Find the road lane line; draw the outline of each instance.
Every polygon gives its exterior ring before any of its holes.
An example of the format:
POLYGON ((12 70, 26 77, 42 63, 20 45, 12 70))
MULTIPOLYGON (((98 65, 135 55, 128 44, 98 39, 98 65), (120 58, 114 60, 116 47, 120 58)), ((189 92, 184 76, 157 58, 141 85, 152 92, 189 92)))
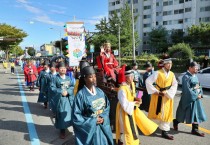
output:
MULTIPOLYGON (((210 130, 200 127, 199 126, 199 130, 200 130, 208 134, 210 134, 210 130)), ((192 125, 190 124, 186 124, 184 125, 192 127, 192 125)))
POLYGON ((40 141, 37 134, 35 126, 33 120, 29 107, 27 101, 23 88, 21 82, 19 75, 17 70, 16 69, 16 73, 18 80, 19 87, 22 101, 23 106, 24 110, 24 112, 28 128, 30 138, 31 144, 32 145, 40 145, 40 141))

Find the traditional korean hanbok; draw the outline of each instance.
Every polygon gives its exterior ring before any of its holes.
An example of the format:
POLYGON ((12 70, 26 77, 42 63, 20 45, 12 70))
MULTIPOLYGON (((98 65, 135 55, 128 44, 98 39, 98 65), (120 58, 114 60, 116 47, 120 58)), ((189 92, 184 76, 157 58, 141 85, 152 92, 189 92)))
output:
POLYGON ((73 109, 72 114, 73 124, 76 140, 76 145, 113 145, 113 140, 112 133, 110 125, 109 115, 110 109, 110 105, 108 100, 103 91, 96 87, 94 87, 94 93, 92 93, 85 85, 77 94, 74 101, 73 109), (104 121, 102 124, 97 124, 97 116, 103 117, 104 121))
POLYGON ((51 88, 52 92, 55 92, 54 97, 57 97, 56 100, 58 99, 56 110, 55 127, 58 129, 65 129, 72 125, 72 119, 71 115, 72 111, 72 106, 74 98, 73 93, 74 85, 73 87, 73 82, 71 82, 70 78, 67 76, 62 77, 58 74, 55 79, 55 85, 52 85, 51 88), (69 92, 67 96, 62 96, 62 92, 65 91, 69 92))

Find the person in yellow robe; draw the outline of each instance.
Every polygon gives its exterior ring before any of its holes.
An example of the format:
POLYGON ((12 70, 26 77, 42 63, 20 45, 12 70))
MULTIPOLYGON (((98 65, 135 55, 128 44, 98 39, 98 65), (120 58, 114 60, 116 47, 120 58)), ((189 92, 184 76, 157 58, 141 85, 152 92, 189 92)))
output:
POLYGON ((126 82, 123 82, 119 89, 118 94, 118 99, 119 101, 117 105, 116 112, 116 143, 119 145, 139 145, 140 142, 137 127, 141 130, 144 135, 149 135, 153 133, 157 128, 159 126, 147 118, 147 116, 139 109, 139 105, 141 104, 140 100, 136 97, 135 85, 133 81, 134 79, 134 73, 131 67, 127 66, 126 67, 125 72, 126 82))
POLYGON ((3 61, 3 66, 5 70, 5 73, 7 73, 8 63, 5 61, 3 61))
POLYGON ((173 106, 174 102, 173 99, 176 93, 178 84, 177 83, 174 73, 170 71, 172 66, 172 61, 169 57, 169 59, 164 59, 163 62, 164 65, 163 68, 155 72, 150 76, 147 78, 146 83, 146 87, 149 95, 150 94, 151 94, 151 98, 149 110, 148 114, 148 118, 158 120, 159 126, 159 127, 162 131, 162 137, 171 140, 175 138, 167 133, 170 131, 170 124, 173 120, 173 106))

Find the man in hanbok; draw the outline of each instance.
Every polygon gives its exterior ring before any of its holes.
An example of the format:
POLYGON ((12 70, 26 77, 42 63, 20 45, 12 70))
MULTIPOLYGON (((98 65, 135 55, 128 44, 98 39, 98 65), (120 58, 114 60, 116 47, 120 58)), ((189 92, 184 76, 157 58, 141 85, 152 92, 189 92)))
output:
POLYGON ((48 101, 48 80, 50 71, 49 67, 49 63, 50 62, 46 61, 42 64, 44 67, 45 68, 41 71, 37 80, 37 85, 39 88, 39 92, 40 90, 38 100, 37 102, 41 102, 44 103, 44 107, 46 110, 48 103, 47 105, 48 101))
POLYGON ((198 66, 196 62, 191 62, 189 65, 188 70, 182 79, 182 93, 181 97, 177 110, 176 115, 176 119, 173 120, 173 126, 175 130, 178 130, 178 125, 179 123, 183 123, 192 124, 192 128, 191 133, 198 136, 204 137, 205 135, 204 133, 200 133, 198 129, 199 128, 199 124, 205 121, 206 121, 206 116, 201 100, 203 97, 203 92, 196 74, 198 71, 198 66))
POLYGON ((74 101, 72 114, 73 124, 76 141, 76 145, 114 145, 113 140, 112 133, 110 125, 109 112, 110 114, 110 106, 108 98, 106 96, 102 90, 97 87, 96 86, 96 77, 94 68, 91 66, 87 66, 82 69, 81 76, 85 78, 84 79, 85 83, 84 82, 83 87, 77 94, 74 101))
POLYGON ((34 67, 32 60, 28 61, 24 68, 25 81, 26 79, 27 83, 28 87, 29 85, 30 91, 34 91, 34 84, 35 86, 34 82, 35 83, 37 79, 37 69, 35 65, 34 67))
POLYGON ((146 80, 151 74, 152 76, 153 71, 153 67, 151 63, 149 62, 147 62, 144 66, 146 69, 146 71, 143 75, 143 81, 142 86, 143 90, 142 103, 140 107, 140 109, 145 111, 148 112, 149 110, 150 103, 151 97, 150 93, 149 95, 146 88, 146 80))
POLYGON ((55 117, 57 105, 58 99, 58 97, 56 97, 55 92, 54 92, 51 90, 52 86, 55 86, 55 82, 57 74, 56 69, 56 64, 55 62, 51 62, 50 65, 50 71, 47 83, 48 91, 48 95, 47 93, 48 97, 49 107, 52 111, 53 113, 53 117, 55 117))
POLYGON ((151 98, 148 116, 151 119, 155 119, 159 122, 159 127, 162 131, 162 137, 166 139, 172 140, 175 138, 167 133, 170 131, 170 124, 173 120, 173 108, 174 100, 173 100, 176 93, 178 84, 175 77, 174 73, 170 71, 172 66, 172 61, 169 57, 169 59, 164 59, 163 62, 163 68, 155 72, 150 76, 147 78, 146 83, 146 87, 149 95, 150 94, 151 94, 151 98), (155 82, 155 87, 154 85, 155 82))
POLYGON ((65 132, 68 127, 72 126, 72 116, 71 118, 73 99, 74 101, 73 91, 74 87, 73 83, 67 75, 66 77, 66 66, 64 62, 60 62, 58 65, 59 70, 59 74, 56 77, 55 81, 55 85, 52 85, 51 88, 52 91, 55 92, 55 97, 59 97, 56 99, 58 99, 56 111, 55 122, 55 127, 58 129, 60 129, 60 138, 63 139, 64 139, 66 135, 65 132))
POLYGON ((123 82, 120 87, 118 93, 118 98, 119 102, 118 102, 116 110, 116 143, 119 145, 138 145, 140 144, 137 126, 141 130, 144 135, 149 135, 153 133, 157 128, 159 126, 147 118, 147 116, 138 108, 141 103, 140 98, 136 97, 135 85, 133 81, 134 79, 134 74, 132 69, 130 66, 126 66, 125 71, 126 82, 123 82))

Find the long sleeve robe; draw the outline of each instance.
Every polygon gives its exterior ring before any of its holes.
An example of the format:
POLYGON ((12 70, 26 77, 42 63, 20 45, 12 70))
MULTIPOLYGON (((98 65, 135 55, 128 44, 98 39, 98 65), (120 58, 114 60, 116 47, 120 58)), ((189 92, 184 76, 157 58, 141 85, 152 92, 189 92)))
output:
POLYGON ((196 122, 200 123, 206 121, 206 115, 202 104, 201 99, 198 99, 198 95, 199 95, 203 96, 203 92, 198 79, 196 75, 193 75, 188 72, 183 76, 182 81, 182 93, 181 97, 177 110, 176 115, 176 119, 180 122, 185 122, 188 124, 193 124, 191 123, 196 122), (196 86, 200 86, 200 88, 195 88, 196 86))
POLYGON ((74 98, 73 95, 73 88, 74 90, 73 82, 71 82, 69 77, 65 75, 63 79, 59 74, 56 77, 55 81, 55 85, 53 85, 51 86, 51 90, 55 93, 55 97, 59 97, 57 98, 58 100, 56 110, 55 127, 58 129, 65 129, 72 125, 72 119, 71 115, 72 111, 72 106, 74 98), (67 91, 68 95, 66 96, 62 96, 63 91, 67 91))
POLYGON ((83 87, 77 94, 74 101, 72 114, 73 124, 76 140, 76 145, 113 145, 113 140, 112 133, 110 125, 109 115, 110 109, 110 105, 108 99, 105 95, 103 91, 96 87, 94 87, 94 93, 90 92, 86 87, 83 87), (97 116, 101 116, 104 120, 105 121, 101 124, 97 124, 97 116))

